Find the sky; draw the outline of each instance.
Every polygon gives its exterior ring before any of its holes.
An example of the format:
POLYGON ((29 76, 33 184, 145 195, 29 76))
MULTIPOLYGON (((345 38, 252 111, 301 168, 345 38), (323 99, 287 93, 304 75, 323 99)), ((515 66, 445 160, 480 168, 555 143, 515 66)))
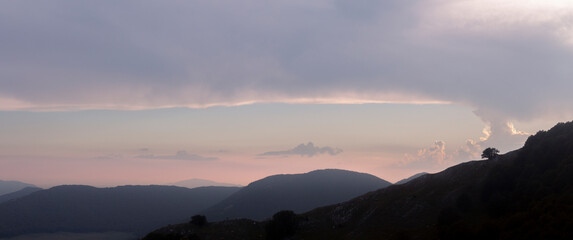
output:
POLYGON ((393 182, 422 171, 435 172, 465 161, 480 159, 481 150, 494 146, 503 153, 519 148, 529 135, 573 118, 573 0, 479 0, 345 1, 341 0, 239 1, 47 1, 9 0, 0 2, 0 179, 23 181, 46 187, 63 184, 85 184, 99 186, 134 184, 165 184, 193 178, 199 178, 245 185, 255 180, 274 174, 308 172, 316 169, 337 168, 369 173, 393 182))

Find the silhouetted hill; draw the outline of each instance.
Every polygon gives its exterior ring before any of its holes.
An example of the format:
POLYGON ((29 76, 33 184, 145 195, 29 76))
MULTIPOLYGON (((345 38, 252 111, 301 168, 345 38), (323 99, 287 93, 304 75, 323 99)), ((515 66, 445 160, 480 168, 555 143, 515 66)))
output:
POLYGON ((113 231, 143 233, 147 232, 157 227, 171 223, 184 221, 201 210, 229 196, 240 188, 222 187, 207 187, 191 189, 171 186, 125 186, 110 188, 97 188, 89 186, 70 186, 59 186, 33 193, 27 196, 0 204, 0 237, 12 236, 26 233, 63 231, 72 232, 96 232, 113 231))
POLYGON ((6 194, 0 196, 0 203, 2 203, 11 200, 17 199, 28 195, 35 192, 42 190, 41 188, 33 187, 26 187, 22 189, 15 192, 10 193, 6 194))
POLYGON ((418 173, 411 176, 407 178, 397 181, 395 184, 403 184, 415 179, 424 175, 429 174, 425 172, 420 172, 422 173, 418 173))
POLYGON ((22 189, 26 187, 37 187, 32 184, 16 181, 6 181, 0 180, 0 196, 10 193, 15 192, 22 189))
MULTIPOLYGON (((424 175, 404 184, 395 185, 365 194, 350 201, 313 210, 288 221, 290 227, 295 226, 295 234, 288 239, 554 239, 573 239, 573 122, 558 124, 549 131, 541 131, 527 140, 523 148, 503 155, 494 160, 473 161, 460 164, 436 174, 424 175)), ((269 222, 254 222, 247 226, 241 221, 217 222, 201 228, 187 224, 166 227, 153 232, 148 239, 161 239, 168 231, 171 236, 193 236, 202 239, 223 236, 227 239, 264 239, 269 230, 269 222), (243 227, 241 231, 245 235, 230 234, 239 227, 243 227)))
POLYGON ((170 185, 189 188, 203 187, 210 186, 215 186, 234 187, 243 187, 241 186, 236 184, 226 183, 217 182, 209 180, 203 179, 189 179, 170 184, 170 185))
POLYGON ((522 149, 508 153, 496 160, 477 161, 460 164, 437 174, 429 174, 402 185, 396 185, 365 195, 350 202, 316 210, 304 215, 309 219, 301 224, 299 236, 306 239, 311 236, 324 237, 328 235, 335 239, 360 239, 376 237, 386 239, 573 239, 573 123, 559 123, 548 132, 542 131, 529 138, 522 149))
POLYGON ((390 183, 372 175, 342 170, 328 169, 330 170, 318 170, 303 174, 275 175, 253 182, 228 198, 203 212, 209 220, 216 220, 240 218, 246 218, 260 220, 271 217, 275 212, 286 209, 298 212, 303 212, 318 207, 349 200, 364 193, 385 187, 390 185, 390 183))

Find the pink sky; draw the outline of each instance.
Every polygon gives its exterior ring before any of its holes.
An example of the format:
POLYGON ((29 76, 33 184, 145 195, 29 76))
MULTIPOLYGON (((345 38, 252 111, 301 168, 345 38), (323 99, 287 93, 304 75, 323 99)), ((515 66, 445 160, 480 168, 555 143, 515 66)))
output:
POLYGON ((0 9, 2 39, 0 61, 0 179, 25 181, 42 186, 73 183, 106 186, 129 184, 160 184, 195 178, 243 184, 272 174, 305 172, 325 168, 340 168, 370 173, 390 181, 395 181, 421 171, 437 171, 458 163, 478 158, 482 148, 493 146, 504 152, 520 147, 528 135, 573 118, 573 67, 573 3, 569 1, 421 0, 407 1, 256 1, 216 1, 99 1, 92 3, 68 1, 5 1, 0 9))

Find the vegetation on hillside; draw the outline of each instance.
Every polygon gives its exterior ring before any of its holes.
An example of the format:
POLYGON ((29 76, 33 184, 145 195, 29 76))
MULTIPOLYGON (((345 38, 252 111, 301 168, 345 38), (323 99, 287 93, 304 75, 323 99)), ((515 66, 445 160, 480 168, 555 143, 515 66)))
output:
MULTIPOLYGON (((287 234, 277 235, 277 239, 481 239, 573 239, 573 122, 558 124, 549 131, 541 131, 529 138, 522 149, 494 157, 489 160, 468 162, 450 168, 436 174, 427 174, 402 185, 395 185, 361 196, 350 201, 317 209, 301 215, 289 215, 289 219, 296 219, 287 234)), ((195 239, 263 239, 265 235, 271 239, 274 219, 262 222, 241 220, 210 223, 206 230, 188 225, 162 228, 151 234, 172 233, 179 234, 177 239, 188 239, 186 233, 192 233, 195 239)))

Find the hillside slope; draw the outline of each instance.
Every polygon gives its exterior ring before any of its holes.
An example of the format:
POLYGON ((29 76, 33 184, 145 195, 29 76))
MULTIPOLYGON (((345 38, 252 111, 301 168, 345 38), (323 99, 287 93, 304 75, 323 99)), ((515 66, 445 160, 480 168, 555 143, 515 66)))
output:
POLYGON ((201 210, 235 193, 240 188, 216 187, 208 187, 191 189, 169 186, 125 186, 110 188, 97 188, 89 186, 71 186, 60 186, 45 190, 38 191, 24 197, 0 204, 0 237, 5 237, 28 233, 65 231, 70 232, 95 232, 114 231, 144 233, 163 225, 176 222, 184 221, 201 210))
POLYGON ((394 183, 396 185, 403 184, 413 180, 417 178, 425 175, 429 173, 423 172, 419 173, 418 173, 411 176, 407 178, 402 179, 394 183))
POLYGON ((241 218, 246 218, 256 220, 262 220, 270 217, 278 211, 287 209, 300 213, 310 210, 314 208, 349 200, 359 195, 391 185, 390 183, 372 175, 342 170, 329 169, 327 170, 318 170, 303 174, 275 175, 253 182, 228 198, 203 212, 209 220, 217 220, 241 218))
MULTIPOLYGON (((495 239, 573 239, 573 122, 558 124, 549 131, 541 131, 528 139, 523 148, 503 155, 494 160, 474 161, 461 164, 447 169, 439 173, 425 175, 403 184, 390 186, 358 197, 350 201, 313 210, 282 221, 284 233, 291 233, 288 239, 495 239)), ((276 236, 277 230, 267 226, 276 226, 278 221, 274 217, 272 221, 245 223, 244 220, 218 222, 201 227, 185 224, 162 228, 150 234, 147 239, 163 239, 168 234, 173 237, 197 237, 201 239, 264 239, 269 236, 270 230, 276 236)))
POLYGON ((374 238, 391 239, 572 239, 573 235, 573 122, 558 124, 547 132, 542 131, 529 138, 522 149, 507 154, 495 160, 478 161, 461 164, 437 174, 429 174, 402 185, 393 186, 365 195, 350 202, 315 210, 304 215, 307 220, 301 222, 298 237, 308 239, 370 239, 374 238))

